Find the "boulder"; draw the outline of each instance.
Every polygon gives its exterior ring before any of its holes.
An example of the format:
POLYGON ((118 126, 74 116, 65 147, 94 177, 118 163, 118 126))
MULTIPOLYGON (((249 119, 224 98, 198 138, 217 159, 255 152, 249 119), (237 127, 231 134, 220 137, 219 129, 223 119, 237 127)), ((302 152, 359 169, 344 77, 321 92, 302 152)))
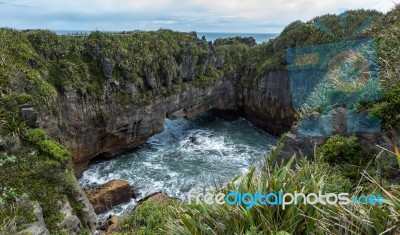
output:
POLYGON ((99 214, 106 212, 113 208, 115 206, 122 204, 127 203, 134 197, 134 193, 131 187, 127 181, 121 180, 113 180, 103 185, 92 189, 90 189, 85 191, 89 200, 92 204, 96 213, 99 214))
POLYGON ((29 127, 36 127, 37 115, 37 113, 33 107, 22 107, 21 110, 21 115, 22 117, 26 122, 29 127))
POLYGON ((0 150, 4 150, 5 149, 7 145, 7 141, 3 139, 0 139, 0 150))

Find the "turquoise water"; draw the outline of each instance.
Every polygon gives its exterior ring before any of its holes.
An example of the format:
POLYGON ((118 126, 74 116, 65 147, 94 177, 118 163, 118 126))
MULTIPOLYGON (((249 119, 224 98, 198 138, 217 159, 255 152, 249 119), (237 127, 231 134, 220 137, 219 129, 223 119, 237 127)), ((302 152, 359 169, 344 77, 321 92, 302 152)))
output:
MULTIPOLYGON (((165 132, 152 137, 144 144, 135 150, 107 161, 92 163, 79 181, 84 188, 90 187, 105 183, 113 179, 126 179, 140 195, 139 199, 152 193, 162 191, 167 193, 171 196, 185 200, 187 192, 193 188, 201 190, 207 187, 218 186, 237 175, 244 173, 254 164, 260 163, 277 142, 277 138, 269 135, 253 126, 243 118, 232 121, 225 121, 210 114, 206 114, 191 120, 182 119, 173 121, 166 119, 165 124, 165 132)), ((133 198, 129 204, 114 208, 110 213, 122 214, 136 206, 136 202, 133 198)))
MULTIPOLYGON (((204 36, 206 37, 207 41, 214 41, 218 38, 224 38, 240 36, 241 37, 252 37, 257 41, 255 42, 260 43, 265 42, 278 36, 277 34, 267 33, 225 33, 205 32, 198 32, 197 35, 200 39, 204 36)), ((73 34, 88 34, 93 31, 81 30, 55 30, 56 33, 60 35, 73 34)))

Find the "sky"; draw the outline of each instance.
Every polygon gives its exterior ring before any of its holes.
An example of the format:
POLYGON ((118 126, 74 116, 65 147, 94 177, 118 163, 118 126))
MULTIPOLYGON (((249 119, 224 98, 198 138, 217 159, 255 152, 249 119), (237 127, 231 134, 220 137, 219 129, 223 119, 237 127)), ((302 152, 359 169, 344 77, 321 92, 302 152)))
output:
POLYGON ((308 21, 316 16, 329 13, 337 14, 344 9, 375 9, 382 12, 386 12, 394 7, 395 3, 400 3, 400 0, 67 0, 0 0, 0 27, 10 27, 18 29, 34 29, 38 28, 56 30, 94 30, 117 31, 138 29, 143 30, 156 30, 160 28, 166 28, 181 31, 216 32, 255 33, 278 33, 288 24, 296 20, 308 21))

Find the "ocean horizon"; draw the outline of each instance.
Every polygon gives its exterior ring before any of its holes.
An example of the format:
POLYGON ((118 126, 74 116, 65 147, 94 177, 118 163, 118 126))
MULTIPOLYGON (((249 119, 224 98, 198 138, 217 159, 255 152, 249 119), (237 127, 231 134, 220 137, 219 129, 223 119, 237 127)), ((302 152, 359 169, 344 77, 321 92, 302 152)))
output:
MULTIPOLYGON (((238 33, 232 32, 228 33, 224 32, 225 33, 213 32, 196 32, 198 37, 200 40, 203 36, 205 37, 207 41, 214 41, 219 38, 226 38, 239 36, 240 37, 252 37, 255 39, 258 44, 269 41, 271 39, 277 38, 276 37, 280 34, 274 33, 238 33)), ((53 31, 59 35, 78 34, 89 34, 97 30, 51 30, 53 31)), ((124 32, 122 31, 105 31, 108 32, 124 32)))

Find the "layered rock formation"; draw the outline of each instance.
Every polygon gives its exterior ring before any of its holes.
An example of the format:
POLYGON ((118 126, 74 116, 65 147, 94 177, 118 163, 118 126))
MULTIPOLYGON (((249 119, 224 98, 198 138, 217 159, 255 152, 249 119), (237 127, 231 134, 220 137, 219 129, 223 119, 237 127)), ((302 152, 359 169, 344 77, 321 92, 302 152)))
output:
MULTIPOLYGON (((257 126, 274 134, 280 134, 289 129, 294 117, 294 113, 291 104, 287 73, 278 71, 268 73, 260 80, 255 82, 255 90, 246 90, 244 94, 238 94, 234 81, 224 78, 204 88, 190 87, 178 93, 165 97, 161 95, 155 96, 149 105, 142 107, 135 105, 116 105, 113 101, 101 103, 91 101, 83 96, 79 95, 77 91, 69 91, 58 97, 61 105, 61 122, 60 129, 73 154, 74 169, 78 175, 83 171, 91 160, 96 157, 111 157, 123 152, 134 148, 146 142, 148 138, 164 130, 164 119, 192 118, 199 114, 215 109, 220 110, 234 110, 243 112, 248 120, 257 126)), ((54 121, 44 120, 41 125, 46 129, 56 131, 54 121)))
POLYGON ((86 193, 90 201, 93 205, 95 212, 99 214, 103 213, 111 209, 115 206, 128 202, 134 197, 134 193, 129 183, 123 180, 112 180, 106 184, 92 189, 87 190, 86 193))
MULTIPOLYGON (((224 72, 227 68, 226 61, 235 59, 212 44, 189 35, 181 38, 182 42, 176 43, 182 48, 171 58, 160 59, 147 63, 140 63, 142 67, 133 72, 122 63, 125 59, 121 49, 113 46, 105 49, 106 39, 101 40, 89 45, 85 52, 96 67, 92 68, 101 73, 102 81, 102 88, 101 95, 95 98, 84 89, 79 87, 59 88, 56 99, 59 116, 39 114, 36 122, 38 126, 46 130, 51 136, 59 139, 68 145, 73 155, 73 163, 76 174, 80 175, 87 166, 89 162, 95 158, 104 158, 111 157, 136 147, 146 142, 148 138, 163 131, 165 118, 175 119, 182 118, 191 118, 206 111, 215 110, 240 113, 257 126, 273 134, 280 134, 289 129, 294 118, 289 87, 288 75, 286 71, 275 70, 267 71, 258 79, 253 79, 256 75, 252 69, 231 68, 235 73, 224 72), (246 81, 251 81, 251 87, 245 88, 241 85, 246 81)), ((129 60, 130 66, 136 66, 134 62, 129 60)), ((157 43, 166 43, 161 38, 157 43)), ((249 48, 246 44, 241 44, 244 48, 249 48)), ((155 52, 154 58, 160 55, 155 52)))
POLYGON ((286 131, 289 130, 294 120, 294 110, 292 107, 292 98, 289 85, 289 79, 288 72, 278 70, 276 71, 267 71, 259 80, 253 80, 252 89, 245 90, 244 95, 244 102, 243 100, 245 117, 251 122, 260 128, 274 134, 281 134, 286 131))
MULTIPOLYGON (((200 88, 192 87, 182 92, 165 97, 161 95, 155 96, 149 105, 142 107, 135 105, 117 105, 113 102, 100 104, 89 100, 81 96, 75 91, 70 91, 59 97, 59 103, 62 104, 61 113, 62 121, 61 130, 73 154, 74 169, 78 174, 83 171, 89 162, 95 157, 111 157, 145 143, 148 138, 164 130, 164 119, 167 117, 171 119, 184 118, 191 118, 197 115, 215 108, 220 109, 235 109, 235 99, 236 95, 233 83, 228 80, 221 80, 211 86, 204 88, 200 88)), ((50 129, 54 126, 52 121, 48 122, 43 121, 43 127, 50 129)))

